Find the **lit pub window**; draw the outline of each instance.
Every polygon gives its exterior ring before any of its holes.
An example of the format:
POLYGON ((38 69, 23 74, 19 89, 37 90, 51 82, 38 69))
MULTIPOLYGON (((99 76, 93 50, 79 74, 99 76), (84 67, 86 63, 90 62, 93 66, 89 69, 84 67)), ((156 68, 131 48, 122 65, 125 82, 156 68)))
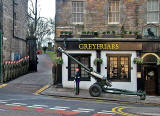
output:
POLYGON ((113 81, 130 81, 130 55, 107 55, 108 63, 106 64, 108 64, 107 68, 108 66, 108 72, 107 70, 108 75, 107 73, 109 79, 113 81))
MULTIPOLYGON (((68 80, 71 81, 73 81, 75 76, 75 69, 78 67, 80 69, 81 81, 90 81, 90 77, 89 74, 85 71, 86 70, 74 61, 69 58, 68 61, 68 72, 69 76, 68 80)), ((71 55, 87 67, 90 68, 90 56, 92 55, 88 54, 73 54, 71 55)))

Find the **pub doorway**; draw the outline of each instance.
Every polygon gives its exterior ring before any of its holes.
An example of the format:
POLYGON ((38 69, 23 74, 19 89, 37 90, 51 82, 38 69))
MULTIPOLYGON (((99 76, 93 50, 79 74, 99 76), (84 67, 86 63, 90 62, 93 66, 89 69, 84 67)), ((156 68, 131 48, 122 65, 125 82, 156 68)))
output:
POLYGON ((144 77, 144 88, 147 95, 157 95, 157 90, 158 80, 157 82, 158 78, 158 71, 156 66, 150 65, 145 65, 144 67, 144 71, 143 75, 144 73, 143 79, 144 77))
POLYGON ((141 72, 143 72, 144 88, 145 91, 147 95, 158 95, 158 74, 159 76, 158 72, 157 59, 157 57, 153 55, 146 55, 148 56, 144 57, 143 62, 143 67, 142 65, 143 71, 141 72))

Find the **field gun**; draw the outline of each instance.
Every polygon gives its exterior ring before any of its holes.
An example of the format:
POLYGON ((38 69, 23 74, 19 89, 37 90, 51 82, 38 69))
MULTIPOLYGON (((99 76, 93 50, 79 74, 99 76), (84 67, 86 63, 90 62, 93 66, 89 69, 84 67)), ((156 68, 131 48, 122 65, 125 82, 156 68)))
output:
POLYGON ((106 78, 108 77, 105 77, 97 72, 95 71, 92 70, 94 69, 89 68, 83 64, 73 57, 68 53, 60 47, 58 47, 58 51, 60 51, 60 52, 65 54, 66 55, 72 60, 74 61, 82 67, 83 67, 88 74, 92 76, 90 77, 92 77, 97 81, 92 85, 90 86, 89 91, 90 95, 94 97, 99 97, 101 95, 102 91, 106 93, 119 94, 134 95, 140 96, 141 101, 142 100, 145 100, 146 96, 146 93, 141 91, 138 91, 138 92, 126 90, 114 88, 108 88, 112 86, 111 82, 106 78))

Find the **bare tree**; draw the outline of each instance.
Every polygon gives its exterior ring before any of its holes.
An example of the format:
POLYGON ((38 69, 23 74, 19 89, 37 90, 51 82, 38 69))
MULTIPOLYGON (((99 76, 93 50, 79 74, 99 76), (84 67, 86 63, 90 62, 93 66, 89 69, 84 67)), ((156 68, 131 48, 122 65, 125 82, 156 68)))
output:
POLYGON ((54 21, 53 19, 49 19, 42 17, 40 17, 40 11, 38 14, 37 0, 35 0, 35 2, 32 0, 29 1, 30 3, 28 14, 28 36, 33 36, 37 38, 38 40, 38 44, 41 45, 45 38, 45 36, 50 35, 52 35, 54 32, 54 21))

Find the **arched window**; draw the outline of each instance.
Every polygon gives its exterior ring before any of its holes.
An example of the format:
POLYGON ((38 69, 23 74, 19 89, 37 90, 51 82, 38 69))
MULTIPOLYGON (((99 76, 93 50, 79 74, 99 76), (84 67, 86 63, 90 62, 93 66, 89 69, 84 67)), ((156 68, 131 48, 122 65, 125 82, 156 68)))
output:
POLYGON ((157 33, 157 26, 156 26, 152 24, 144 26, 143 31, 144 36, 147 37, 151 36, 153 33, 155 37, 158 36, 157 33))

